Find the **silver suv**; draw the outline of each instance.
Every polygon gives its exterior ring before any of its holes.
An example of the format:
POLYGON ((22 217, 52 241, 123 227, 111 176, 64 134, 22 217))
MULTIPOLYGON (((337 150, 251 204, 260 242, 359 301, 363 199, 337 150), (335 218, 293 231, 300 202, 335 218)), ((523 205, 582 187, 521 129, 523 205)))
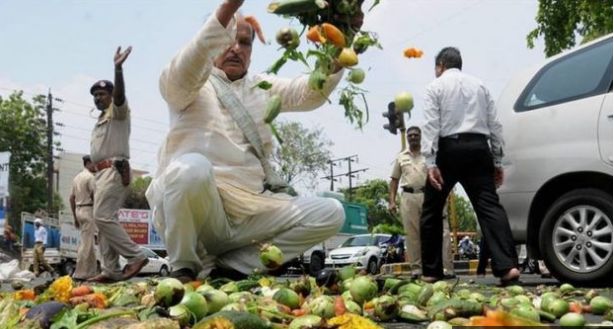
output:
POLYGON ((612 273, 612 90, 612 34, 567 52, 548 59, 543 65, 526 70, 511 80, 498 101, 498 113, 504 128, 505 150, 504 164, 506 177, 503 185, 499 190, 501 201, 508 214, 515 241, 527 244, 529 255, 543 259, 553 275, 562 281, 586 284, 611 283, 612 273))

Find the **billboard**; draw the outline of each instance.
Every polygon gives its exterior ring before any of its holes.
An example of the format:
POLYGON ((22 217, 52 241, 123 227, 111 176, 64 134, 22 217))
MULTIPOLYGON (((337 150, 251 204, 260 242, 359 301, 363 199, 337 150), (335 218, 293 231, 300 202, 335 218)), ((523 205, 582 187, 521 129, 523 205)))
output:
POLYGON ((120 209, 118 212, 118 218, 120 223, 134 242, 152 249, 164 249, 164 246, 160 237, 156 231, 152 222, 152 210, 134 209, 120 209))
MULTIPOLYGON (((9 178, 9 166, 10 152, 0 152, 0 199, 8 196, 9 194, 8 186, 9 178)), ((1 199, 0 202, 1 204, 1 199)))

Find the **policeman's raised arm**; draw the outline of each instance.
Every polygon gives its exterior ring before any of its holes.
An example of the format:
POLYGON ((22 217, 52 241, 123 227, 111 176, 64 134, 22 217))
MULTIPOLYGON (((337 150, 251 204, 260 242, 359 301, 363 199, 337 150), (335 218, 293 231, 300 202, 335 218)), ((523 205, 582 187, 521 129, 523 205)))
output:
POLYGON ((125 88, 123 74, 123 64, 128 57, 131 52, 132 48, 130 45, 126 50, 122 52, 119 46, 114 56, 115 74, 114 78, 113 101, 116 106, 122 106, 125 102, 126 98, 125 95, 125 88))

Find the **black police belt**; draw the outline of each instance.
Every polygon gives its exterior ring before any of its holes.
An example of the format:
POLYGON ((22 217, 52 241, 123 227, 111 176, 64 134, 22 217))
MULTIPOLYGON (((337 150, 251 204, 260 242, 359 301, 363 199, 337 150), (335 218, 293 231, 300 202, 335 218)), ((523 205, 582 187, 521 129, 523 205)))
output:
POLYGON ((402 187, 403 192, 408 193, 423 193, 424 191, 424 187, 416 188, 405 186, 402 187))

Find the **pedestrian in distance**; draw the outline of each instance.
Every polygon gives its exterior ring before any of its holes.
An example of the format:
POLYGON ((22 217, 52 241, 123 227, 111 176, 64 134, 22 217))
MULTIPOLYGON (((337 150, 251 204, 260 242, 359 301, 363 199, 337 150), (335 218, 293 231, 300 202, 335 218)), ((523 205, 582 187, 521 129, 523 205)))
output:
POLYGON ((48 238, 47 230, 43 224, 43 220, 37 217, 34 221, 35 230, 34 233, 35 242, 33 251, 34 255, 33 273, 38 277, 40 274, 42 269, 49 272, 52 276, 55 274, 55 270, 50 266, 44 256, 46 249, 48 238))

